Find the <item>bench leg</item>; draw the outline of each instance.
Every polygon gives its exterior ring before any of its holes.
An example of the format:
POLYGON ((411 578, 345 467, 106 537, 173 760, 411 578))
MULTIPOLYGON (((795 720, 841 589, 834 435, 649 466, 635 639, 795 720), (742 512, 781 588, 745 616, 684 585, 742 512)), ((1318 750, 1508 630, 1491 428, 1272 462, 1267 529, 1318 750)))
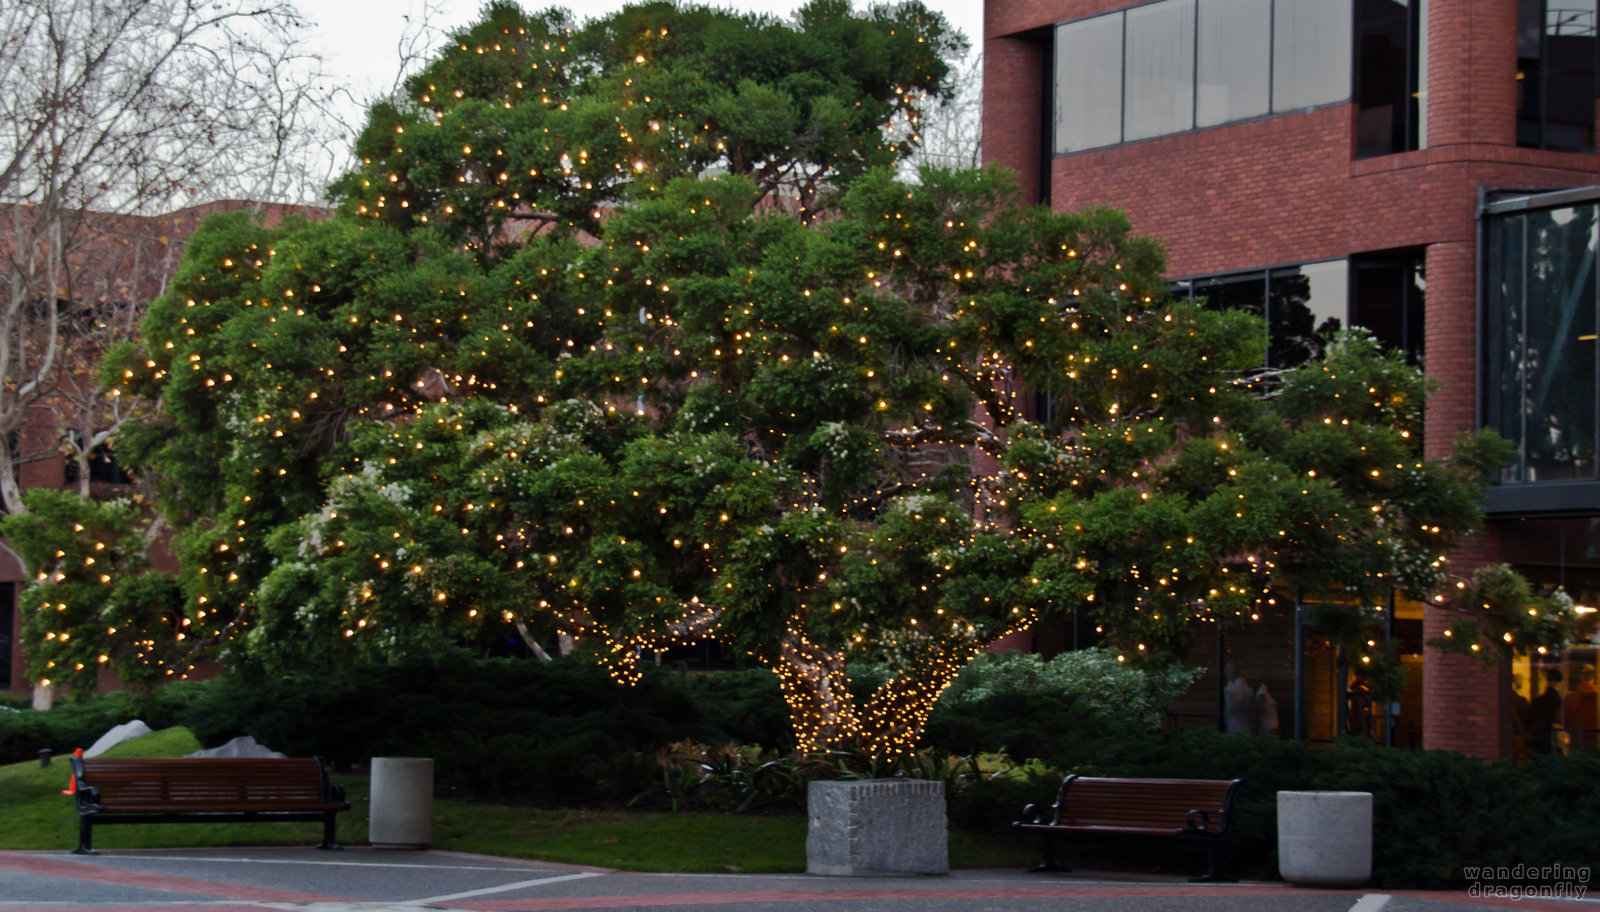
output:
POLYGON ((341 849, 336 838, 335 814, 331 812, 325 815, 324 820, 324 830, 322 843, 316 848, 323 849, 341 849))
POLYGON ((1041 833, 1042 864, 1030 869, 1030 873, 1035 872, 1071 872, 1070 867, 1065 867, 1058 864, 1056 853, 1055 839, 1048 833, 1041 833))
POLYGON ((84 815, 79 816, 79 845, 71 854, 91 855, 98 854, 91 848, 92 834, 91 817, 84 815))
POLYGON ((1233 882, 1237 878, 1226 878, 1221 875, 1219 861, 1219 854, 1224 847, 1221 843, 1207 840, 1206 847, 1207 862, 1205 875, 1199 878, 1195 878, 1191 882, 1199 883, 1222 882, 1233 882))

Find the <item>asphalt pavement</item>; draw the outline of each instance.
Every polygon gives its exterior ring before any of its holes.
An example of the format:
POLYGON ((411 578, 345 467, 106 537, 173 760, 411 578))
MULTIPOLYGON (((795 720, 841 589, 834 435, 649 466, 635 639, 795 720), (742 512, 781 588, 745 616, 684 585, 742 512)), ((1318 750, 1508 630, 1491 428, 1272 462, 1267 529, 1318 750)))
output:
POLYGON ((312 912, 424 912, 428 910, 479 910, 483 912, 646 909, 809 912, 1008 912, 1079 910, 1086 912, 1428 912, 1492 908, 1570 912, 1600 911, 1600 902, 1586 897, 1514 898, 1452 893, 1301 889, 1278 883, 1195 884, 1178 879, 1083 873, 1032 874, 1016 871, 957 871, 945 876, 885 877, 731 874, 642 874, 439 851, 390 851, 352 847, 335 852, 289 848, 109 850, 92 857, 56 852, 0 852, 0 911, 53 912, 260 912, 273 909, 312 912))

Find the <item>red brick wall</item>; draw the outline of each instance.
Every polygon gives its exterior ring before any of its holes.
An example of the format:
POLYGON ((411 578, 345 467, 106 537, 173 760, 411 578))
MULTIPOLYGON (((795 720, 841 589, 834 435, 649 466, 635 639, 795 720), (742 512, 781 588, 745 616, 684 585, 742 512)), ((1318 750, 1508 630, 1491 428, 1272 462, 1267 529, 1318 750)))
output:
MULTIPOLYGON (((1355 105, 1343 104, 1057 158, 1051 162, 1051 204, 1061 210, 1106 203, 1127 210, 1137 230, 1159 237, 1169 248, 1169 275, 1194 275, 1337 257, 1390 248, 1419 246, 1427 248, 1426 367, 1442 383, 1426 418, 1429 456, 1445 455, 1455 434, 1476 427, 1475 372, 1475 215, 1479 188, 1557 188, 1600 184, 1600 157, 1516 148, 1516 0, 1432 0, 1429 26, 1428 149, 1358 161, 1353 159, 1355 105)), ((1020 47, 1031 47, 1036 67, 1048 67, 1042 48, 1006 36, 1131 5, 1107 0, 987 0, 985 19, 985 159, 1012 167, 1028 179, 1040 162, 1039 81, 1042 69, 1030 68, 1020 47)), ((1424 746, 1501 757, 1509 752, 1509 692, 1501 671, 1484 672, 1480 663, 1428 652, 1424 668, 1424 746)), ((1456 572, 1464 573, 1499 554, 1492 533, 1452 556, 1456 572)), ((1444 618, 1429 610, 1424 626, 1429 638, 1441 632, 1444 618)))
POLYGON ((1026 201, 1039 200, 1041 127, 1044 77, 1051 65, 1046 58, 1046 45, 1035 39, 1024 37, 1002 37, 984 41, 984 55, 982 160, 986 164, 998 164, 1016 172, 1026 201))

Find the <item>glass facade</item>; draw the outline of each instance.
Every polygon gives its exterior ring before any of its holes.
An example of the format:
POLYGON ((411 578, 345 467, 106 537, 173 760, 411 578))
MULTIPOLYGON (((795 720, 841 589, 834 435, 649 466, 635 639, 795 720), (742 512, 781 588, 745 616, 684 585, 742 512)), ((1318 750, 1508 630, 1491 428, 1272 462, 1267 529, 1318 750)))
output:
POLYGON ((1054 87, 1054 152, 1064 154, 1348 100, 1351 96, 1352 0, 1161 0, 1124 10, 1058 25, 1055 32, 1054 87))
POLYGON ((1486 424, 1517 445, 1516 459, 1502 472, 1502 485, 1600 480, 1597 469, 1597 410, 1600 406, 1600 363, 1597 359, 1597 244, 1600 240, 1600 204, 1584 203, 1493 215, 1486 219, 1483 353, 1485 383, 1484 396, 1486 424))
POLYGON ((1597 0, 1520 0, 1518 32, 1518 145, 1535 148, 1584 152, 1594 152, 1595 104, 1597 89, 1597 0))
POLYGON ((1263 319, 1267 334, 1267 356, 1264 367, 1283 369, 1297 366, 1322 355, 1330 335, 1352 324, 1367 329, 1387 347, 1405 353, 1414 364, 1422 362, 1425 285, 1422 248, 1403 249, 1356 255, 1349 258, 1180 280, 1173 284, 1173 294, 1210 307, 1246 310, 1263 319))

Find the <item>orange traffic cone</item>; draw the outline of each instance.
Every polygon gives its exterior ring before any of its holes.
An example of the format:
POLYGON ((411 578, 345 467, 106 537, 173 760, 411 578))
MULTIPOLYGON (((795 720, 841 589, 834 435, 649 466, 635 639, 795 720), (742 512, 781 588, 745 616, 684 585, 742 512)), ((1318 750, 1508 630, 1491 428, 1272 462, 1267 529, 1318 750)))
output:
MULTIPOLYGON (((68 789, 62 790, 62 794, 69 795, 75 795, 76 791, 76 774, 73 772, 68 789)), ((83 755, 83 748, 78 748, 74 750, 74 756, 81 758, 83 755)))

